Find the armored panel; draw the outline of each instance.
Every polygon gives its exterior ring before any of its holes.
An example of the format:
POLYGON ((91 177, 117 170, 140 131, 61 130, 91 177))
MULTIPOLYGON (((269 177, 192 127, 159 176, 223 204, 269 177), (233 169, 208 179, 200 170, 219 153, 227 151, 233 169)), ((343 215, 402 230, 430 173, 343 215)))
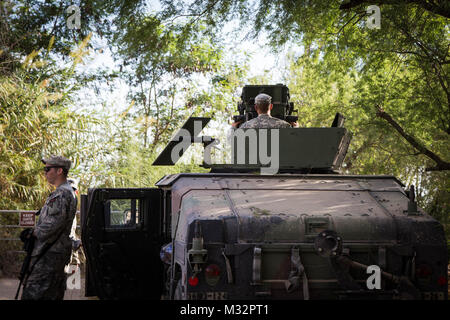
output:
POLYGON ((244 87, 242 93, 242 97, 243 101, 249 101, 255 98, 258 94, 262 93, 266 93, 272 97, 272 103, 286 103, 289 97, 289 91, 287 86, 280 84, 277 85, 248 85, 244 87))
POLYGON ((248 85, 244 87, 242 93, 241 97, 246 106, 247 111, 254 111, 255 98, 258 94, 263 93, 270 95, 272 99, 273 108, 271 112, 272 116, 277 118, 284 119, 285 113, 285 107, 288 102, 289 98, 289 90, 287 86, 280 84, 276 85, 248 85))
POLYGON ((348 140, 347 131, 345 128, 292 128, 294 129, 280 130, 280 145, 280 168, 327 168, 338 169, 342 163, 343 157, 347 151, 348 143, 345 147, 346 140, 348 140))
POLYGON ((207 124, 211 119, 206 117, 190 117, 184 124, 181 129, 178 130, 171 140, 153 163, 152 165, 174 165, 177 161, 182 156, 186 149, 181 149, 180 152, 174 160, 172 156, 172 151, 177 144, 180 143, 182 137, 186 132, 191 138, 191 144, 200 132, 207 124))
POLYGON ((272 129, 241 129, 235 130, 231 140, 232 148, 232 161, 228 164, 217 164, 210 166, 214 171, 238 169, 258 170, 258 168, 269 167, 278 164, 279 170, 324 169, 337 170, 341 166, 346 154, 350 140, 351 134, 344 128, 332 127, 334 128, 294 128, 272 129))

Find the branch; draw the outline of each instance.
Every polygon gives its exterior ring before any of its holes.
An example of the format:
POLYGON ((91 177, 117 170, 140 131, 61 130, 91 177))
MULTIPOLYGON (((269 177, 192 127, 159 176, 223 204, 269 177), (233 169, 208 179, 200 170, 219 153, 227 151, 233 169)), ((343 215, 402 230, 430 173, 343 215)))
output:
POLYGON ((427 166, 426 171, 437 171, 450 170, 450 168, 448 166, 444 166, 438 165, 434 167, 428 167, 427 166))
POLYGON ((445 1, 441 2, 444 4, 441 6, 431 3, 427 1, 414 0, 410 0, 406 2, 414 3, 420 6, 426 10, 435 14, 440 15, 447 18, 450 18, 450 7, 447 2, 447 5, 445 5, 445 1))
POLYGON ((59 7, 58 10, 55 20, 52 30, 50 33, 50 35, 54 35, 56 36, 56 34, 54 34, 54 32, 56 28, 59 16, 60 16, 61 10, 63 7, 63 2, 61 2, 59 7))
POLYGON ((169 21, 169 23, 173 23, 174 20, 181 17, 196 17, 192 23, 194 23, 201 17, 206 13, 212 9, 220 0, 217 0, 215 1, 204 9, 201 13, 195 14, 197 13, 189 14, 180 14, 176 16, 169 21))
MULTIPOLYGON (((441 72, 442 69, 437 67, 436 64, 433 64, 433 67, 435 71, 435 73, 437 77, 442 88, 446 94, 447 98, 447 102, 449 103, 450 106, 450 93, 448 88, 445 84, 444 79, 442 79, 441 72)), ((445 75, 444 76, 445 78, 445 75)))
POLYGON ((364 0, 350 0, 350 1, 342 3, 339 8, 339 9, 344 10, 350 9, 360 5, 364 3, 366 1, 364 0))
POLYGON ((437 59, 435 56, 439 56, 439 54, 430 48, 429 48, 423 43, 418 39, 417 39, 409 33, 407 29, 400 25, 398 25, 399 30, 408 38, 413 41, 413 42, 427 57, 432 67, 435 71, 434 73, 438 79, 439 83, 444 91, 447 97, 447 101, 450 108, 450 94, 449 90, 444 81, 441 74, 442 66, 442 60, 444 61, 447 54, 443 57, 441 62, 438 57, 437 59))
POLYGON ((358 12, 349 20, 340 28, 336 34, 337 35, 339 35, 342 30, 358 15, 359 15, 359 12, 358 12))
POLYGON ((379 106, 377 106, 377 116, 384 119, 402 136, 415 148, 421 153, 425 155, 431 159, 436 162, 437 166, 433 167, 426 168, 426 171, 450 170, 450 163, 443 160, 440 157, 423 146, 413 137, 405 132, 401 126, 387 113, 379 106))
POLYGON ((448 18, 450 18, 450 9, 444 4, 441 6, 434 4, 432 4, 426 1, 416 0, 402 0, 404 1, 396 0, 370 1, 363 0, 350 0, 350 1, 342 3, 338 9, 344 10, 351 9, 355 7, 359 6, 363 4, 371 5, 375 4, 378 5, 389 4, 387 5, 394 4, 399 4, 403 2, 403 4, 415 4, 432 13, 438 15, 448 18))
POLYGON ((404 55, 408 54, 415 55, 423 59, 427 59, 429 57, 421 55, 417 52, 413 51, 404 50, 390 49, 392 50, 375 49, 371 49, 371 51, 378 52, 395 53, 404 55))
MULTIPOLYGON (((376 142, 372 142, 369 136, 369 139, 364 141, 362 145, 353 153, 346 158, 346 165, 345 169, 347 170, 351 169, 353 165, 353 161, 357 159, 360 154, 367 149, 368 149, 376 145, 376 142)), ((374 140, 378 141, 380 137, 377 139, 374 140)))

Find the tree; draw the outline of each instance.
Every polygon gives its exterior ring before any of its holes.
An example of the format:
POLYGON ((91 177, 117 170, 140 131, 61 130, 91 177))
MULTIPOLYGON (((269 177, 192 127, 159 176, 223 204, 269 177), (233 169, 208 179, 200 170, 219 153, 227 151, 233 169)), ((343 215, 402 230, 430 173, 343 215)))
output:
MULTIPOLYGON (((213 33, 238 12, 242 24, 253 23, 254 34, 264 31, 270 33, 271 45, 275 48, 285 43, 299 40, 305 47, 306 55, 310 55, 314 50, 326 55, 334 52, 340 56, 341 63, 354 68, 359 65, 359 72, 370 72, 386 61, 397 61, 394 69, 398 68, 400 63, 409 68, 419 70, 426 82, 415 86, 427 96, 425 109, 431 108, 435 110, 433 121, 439 130, 450 133, 450 100, 448 82, 448 26, 445 18, 448 14, 448 4, 439 2, 432 4, 425 1, 384 1, 379 3, 382 11, 382 28, 378 30, 370 30, 364 23, 363 19, 368 17, 365 1, 351 1, 347 4, 343 4, 339 1, 293 1, 289 0, 271 1, 264 0, 258 1, 257 10, 244 10, 251 5, 249 1, 238 0, 234 1, 222 1, 194 2, 189 6, 182 7, 179 3, 166 3, 166 14, 191 16, 208 24, 213 33)), ((409 142, 416 141, 415 146, 421 145, 419 152, 429 156, 435 163, 433 170, 448 169, 450 164, 446 159, 426 147, 411 135, 409 142)), ((409 111, 417 117, 422 112, 409 111)), ((391 111, 385 110, 379 116, 386 115, 391 111)), ((377 104, 384 103, 381 95, 377 104)), ((373 104, 373 114, 378 111, 373 104)), ((414 80, 409 83, 414 85, 414 80)))
POLYGON ((345 1, 340 5, 339 9, 349 9, 363 5, 372 5, 395 4, 400 4, 398 3, 407 4, 413 4, 422 8, 432 13, 443 16, 443 17, 450 18, 450 6, 447 1, 432 1, 434 2, 419 0, 407 0, 401 1, 397 0, 385 1, 377 1, 355 0, 351 0, 349 1, 345 1))
POLYGON ((2 0, 0 4, 0 49, 3 50, 3 55, 0 59, 0 67, 2 72, 10 72, 15 68, 19 66, 16 59, 17 55, 25 56, 33 51, 46 48, 51 39, 54 38, 53 54, 61 58, 66 58, 73 49, 73 45, 85 38, 91 33, 111 39, 115 32, 115 28, 117 24, 131 19, 136 11, 146 9, 145 1, 139 0, 113 0, 107 1, 97 0, 75 1, 69 2, 61 0, 57 1, 31 0, 2 0), (76 26, 74 22, 75 16, 79 17, 80 25, 76 26))
MULTIPOLYGON (((97 119, 86 127, 71 136, 75 140, 71 144, 76 162, 84 164, 73 172, 80 176, 82 181, 96 185, 109 184, 120 171, 116 165, 119 158, 122 163, 127 163, 127 154, 121 148, 133 140, 128 147, 135 146, 140 157, 152 158, 154 153, 166 143, 174 129, 180 125, 190 113, 208 115, 224 113, 225 107, 224 100, 230 99, 230 93, 234 88, 229 80, 223 81, 218 90, 211 88, 211 80, 205 77, 212 72, 217 72, 227 78, 226 73, 234 73, 223 61, 220 48, 200 33, 200 27, 179 23, 163 21, 150 11, 145 1, 86 1, 72 3, 80 9, 81 25, 80 29, 71 29, 68 24, 69 16, 74 13, 67 12, 68 3, 36 1, 1 2, 0 19, 0 64, 1 72, 10 79, 21 73, 20 83, 29 87, 29 99, 34 102, 35 88, 45 78, 52 90, 64 92, 64 99, 52 113, 53 117, 67 117, 65 107, 74 101, 75 92, 104 80, 108 81, 119 76, 127 80, 130 87, 129 104, 113 117, 109 117, 107 112, 92 113, 97 119), (63 65, 70 54, 79 59, 73 49, 76 43, 80 43, 80 37, 89 34, 94 40, 101 36, 106 37, 116 59, 122 65, 120 71, 113 69, 92 74, 79 74, 72 68, 68 77, 63 65), (41 65, 23 71, 20 66, 28 54, 28 62, 41 65), (207 85, 198 85, 199 79, 207 85), (105 135, 105 129, 112 135, 105 135), (216 101, 220 107, 215 107, 216 101)), ((85 41, 83 45, 90 48, 93 41, 85 41)), ((15 103, 9 94, 5 99, 15 103)), ((44 125, 49 125, 50 119, 45 119, 44 125)), ((122 181, 131 182, 131 177, 122 181)), ((11 132, 17 127, 11 126, 11 132)), ((67 145, 68 141, 61 139, 67 145)))
POLYGON ((124 113, 127 117, 135 120, 138 134, 143 148, 148 148, 151 155, 168 141, 174 130, 180 127, 189 115, 215 116, 216 120, 225 119, 230 113, 223 101, 229 99, 236 86, 236 81, 228 76, 245 69, 245 67, 231 64, 224 60, 222 47, 214 41, 214 37, 204 34, 205 29, 203 25, 193 24, 169 20, 165 21, 157 14, 139 13, 113 36, 116 47, 116 58, 121 64, 121 75, 127 82, 130 88, 128 97, 130 104, 124 113), (215 73, 215 77, 210 76, 215 73))
MULTIPOLYGON (((61 88, 60 80, 72 77, 76 58, 71 67, 64 69, 59 69, 59 74, 51 76, 49 70, 53 67, 36 58, 37 54, 33 53, 26 58, 20 69, 15 70, 12 74, 0 76, 0 178, 0 207, 23 209, 22 205, 32 209, 39 207, 49 190, 44 178, 40 173, 42 169, 41 158, 55 153, 63 154, 76 160, 79 151, 73 147, 77 145, 77 137, 93 121, 88 117, 81 116, 70 111, 67 107, 70 103, 70 92, 75 89, 71 87, 61 88)), ((78 54, 82 56, 87 40, 78 49, 78 54)))

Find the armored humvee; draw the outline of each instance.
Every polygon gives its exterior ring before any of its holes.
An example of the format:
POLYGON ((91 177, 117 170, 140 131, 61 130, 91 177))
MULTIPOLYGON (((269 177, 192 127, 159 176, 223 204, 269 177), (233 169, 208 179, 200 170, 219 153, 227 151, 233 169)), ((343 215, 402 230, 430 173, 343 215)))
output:
MULTIPOLYGON (((204 166, 212 170, 208 173, 184 173, 166 176, 156 183, 157 188, 117 189, 104 188, 92 189, 82 197, 82 239, 87 260, 86 296, 95 295, 103 299, 142 298, 161 299, 447 299, 447 247, 442 225, 416 205, 413 186, 408 189, 393 176, 345 175, 338 173, 352 136, 343 126, 344 118, 338 114, 329 128, 241 129, 232 142, 235 151, 231 163, 213 164, 205 158, 204 166), (262 170, 273 165, 276 161, 276 174, 268 174, 262 170)), ((296 121, 286 85, 244 87, 237 119, 251 120, 252 100, 261 91, 273 96, 277 117, 296 121)), ((196 136, 208 122, 209 118, 190 118, 153 164, 166 165, 174 164, 185 150, 176 147, 182 142, 202 142, 207 150, 214 142, 213 138, 196 136)))

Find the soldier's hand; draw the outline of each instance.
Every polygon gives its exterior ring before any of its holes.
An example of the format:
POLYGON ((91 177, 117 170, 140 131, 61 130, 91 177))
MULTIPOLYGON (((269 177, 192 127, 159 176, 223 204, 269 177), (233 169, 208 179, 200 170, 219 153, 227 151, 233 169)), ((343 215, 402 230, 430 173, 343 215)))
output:
POLYGON ((238 126, 244 121, 240 120, 242 121, 237 121, 232 123, 232 125, 231 123, 232 127, 236 128, 240 127, 238 126))
POLYGON ((33 234, 34 230, 33 228, 27 228, 23 230, 20 235, 20 238, 22 242, 26 242, 29 238, 30 239, 33 234))
POLYGON ((290 122, 291 127, 295 127, 293 128, 298 127, 299 127, 298 122, 290 122))

